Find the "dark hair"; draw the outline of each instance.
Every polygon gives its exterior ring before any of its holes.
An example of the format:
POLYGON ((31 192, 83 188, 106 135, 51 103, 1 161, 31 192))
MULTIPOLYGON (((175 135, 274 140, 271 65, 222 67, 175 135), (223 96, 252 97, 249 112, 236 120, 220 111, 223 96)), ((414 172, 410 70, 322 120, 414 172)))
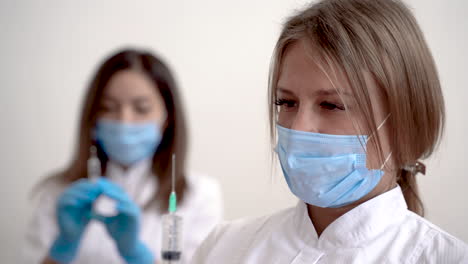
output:
MULTIPOLYGON (((87 177, 87 161, 90 156, 90 147, 95 143, 92 135, 96 122, 102 96, 105 87, 114 74, 123 70, 133 70, 143 73, 153 81, 165 103, 167 118, 161 142, 153 157, 152 171, 158 182, 158 190, 153 198, 145 207, 155 202, 161 211, 167 209, 167 203, 171 190, 171 159, 173 152, 177 155, 175 187, 179 201, 183 201, 185 192, 187 188, 185 166, 187 147, 187 133, 185 119, 176 83, 172 73, 166 64, 159 58, 149 52, 132 49, 124 49, 107 58, 101 65, 92 79, 85 96, 81 116, 76 153, 69 167, 59 177, 69 183, 87 177)), ((98 155, 102 165, 102 171, 105 172, 108 159, 103 150, 96 144, 98 155)))

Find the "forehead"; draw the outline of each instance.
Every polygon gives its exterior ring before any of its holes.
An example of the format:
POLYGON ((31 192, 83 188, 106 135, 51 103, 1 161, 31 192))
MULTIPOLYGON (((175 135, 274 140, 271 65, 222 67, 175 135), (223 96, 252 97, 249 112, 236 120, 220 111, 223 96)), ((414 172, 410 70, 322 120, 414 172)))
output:
POLYGON ((299 40, 287 46, 283 55, 279 71, 279 75, 277 87, 292 90, 305 90, 303 91, 320 89, 331 90, 342 90, 346 88, 343 81, 332 77, 319 62, 320 61, 320 57, 316 51, 306 46, 305 41, 299 40))
POLYGON ((143 95, 148 96, 153 95, 157 95, 157 88, 155 83, 145 74, 141 72, 133 70, 122 70, 115 73, 110 79, 104 89, 104 95, 121 96, 130 96, 143 95))
MULTIPOLYGON (((278 79, 276 86, 277 89, 285 89, 305 93, 313 93, 320 90, 330 92, 338 92, 341 94, 346 95, 355 99, 357 87, 352 87, 346 76, 341 70, 339 66, 330 67, 323 62, 320 52, 305 40, 301 39, 288 45, 285 49, 281 62, 278 79)), ((382 99, 382 92, 377 85, 372 75, 369 71, 358 69, 359 74, 363 77, 365 83, 364 85, 366 89, 358 89, 368 94, 373 99, 382 99)))

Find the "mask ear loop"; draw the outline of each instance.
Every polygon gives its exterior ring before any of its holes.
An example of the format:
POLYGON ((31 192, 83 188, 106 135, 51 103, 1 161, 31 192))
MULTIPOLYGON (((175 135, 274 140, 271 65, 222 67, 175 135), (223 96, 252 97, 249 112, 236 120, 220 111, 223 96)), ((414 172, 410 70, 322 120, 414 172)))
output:
POLYGON ((389 118, 391 115, 391 113, 389 113, 380 124, 376 129, 376 131, 375 129, 367 139, 366 142, 367 145, 367 143, 374 135, 385 123, 389 118))
MULTIPOLYGON (((389 118, 391 115, 391 113, 389 113, 380 124, 372 133, 366 140, 365 144, 367 145, 368 142, 375 134, 385 123, 389 118)), ((380 170, 384 170, 383 169, 388 161, 392 155, 392 152, 390 152, 382 164, 380 168, 380 170)))
POLYGON ((380 170, 384 170, 383 169, 388 161, 392 155, 392 153, 391 151, 381 166, 380 170))

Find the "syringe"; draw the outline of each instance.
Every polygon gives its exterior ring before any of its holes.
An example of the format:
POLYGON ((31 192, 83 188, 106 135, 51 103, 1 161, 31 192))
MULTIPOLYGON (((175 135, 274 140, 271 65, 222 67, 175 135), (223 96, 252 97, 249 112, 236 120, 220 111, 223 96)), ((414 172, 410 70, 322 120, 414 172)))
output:
MULTIPOLYGON (((101 195, 93 202, 93 212, 100 216, 108 217, 117 215, 117 211, 116 206, 117 202, 105 195, 101 195)), ((96 183, 101 175, 101 164, 99 159, 97 156, 97 151, 95 146, 91 146, 90 152, 90 157, 87 164, 88 170, 88 177, 92 182, 96 183)))
POLYGON ((182 223, 183 225, 182 216, 176 215, 177 205, 177 201, 175 189, 175 154, 173 154, 172 159, 172 190, 169 199, 169 213, 162 216, 162 233, 162 244, 161 255, 163 264, 176 264, 181 263, 182 247, 182 223))
POLYGON ((88 178, 93 181, 97 181, 97 180, 101 175, 101 164, 99 159, 97 156, 97 151, 95 146, 91 146, 90 149, 90 156, 87 163, 88 173, 88 178))

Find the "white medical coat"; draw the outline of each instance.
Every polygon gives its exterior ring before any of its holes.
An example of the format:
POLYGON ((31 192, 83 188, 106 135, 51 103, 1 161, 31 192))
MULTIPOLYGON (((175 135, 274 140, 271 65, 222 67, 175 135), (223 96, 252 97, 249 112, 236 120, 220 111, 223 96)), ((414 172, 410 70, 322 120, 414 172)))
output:
MULTIPOLYGON (((189 191, 186 195, 183 203, 179 204, 178 212, 183 218, 184 224, 183 228, 184 232, 184 249, 182 256, 185 264, 191 258, 195 250, 212 229, 222 218, 222 204, 221 191, 219 185, 214 179, 201 175, 188 175, 189 191)), ((57 198, 67 186, 56 182, 46 183, 39 195, 39 200, 26 234, 26 239, 21 258, 24 264, 40 263, 47 256, 48 251, 58 232, 55 215, 55 210, 57 198)), ((123 187, 129 195, 140 207, 150 200, 157 189, 157 179, 150 173, 151 163, 148 159, 136 165, 125 171, 111 162, 108 164, 107 177, 123 187)), ((77 264, 102 263, 125 263, 120 257, 113 241, 107 233, 101 222, 91 221, 85 232, 78 255, 73 263, 77 264)), ((142 211, 140 237, 158 259, 160 259, 161 235, 161 216, 154 207, 142 211)))
POLYGON ((273 215, 252 220, 241 220, 228 224, 222 224, 212 232, 197 251, 192 262, 196 264, 214 263, 233 264, 246 263, 276 264, 353 263, 452 263, 468 263, 468 248, 466 244, 443 231, 423 218, 408 210, 400 186, 378 196, 362 204, 340 217, 326 228, 319 238, 308 215, 306 205, 300 201, 295 208, 287 209, 273 215))

